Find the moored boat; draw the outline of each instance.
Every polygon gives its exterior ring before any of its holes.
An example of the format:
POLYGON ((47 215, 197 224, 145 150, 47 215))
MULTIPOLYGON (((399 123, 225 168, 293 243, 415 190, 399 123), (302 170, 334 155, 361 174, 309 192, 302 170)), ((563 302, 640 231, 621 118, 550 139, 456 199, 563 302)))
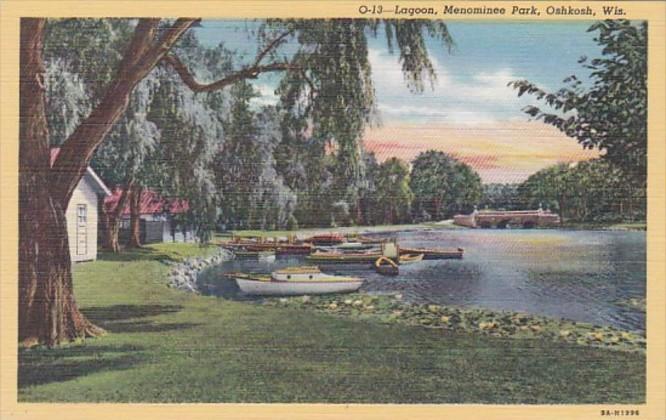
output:
POLYGON ((314 263, 324 264, 337 263, 345 264, 356 263, 371 264, 383 255, 379 252, 358 253, 328 252, 317 251, 306 257, 307 260, 314 263))
POLYGON ((275 259, 275 251, 265 250, 258 250, 238 249, 234 249, 233 252, 235 257, 241 259, 257 259, 269 261, 275 259))
POLYGON ((296 244, 281 244, 274 248, 277 255, 309 255, 312 251, 312 244, 304 244, 300 245, 296 244))
POLYGON ((340 249, 341 250, 363 250, 372 248, 375 244, 370 244, 358 242, 346 242, 336 246, 336 248, 340 249))
POLYGON ((400 255, 407 254, 424 254, 423 260, 447 259, 463 259, 464 249, 462 248, 432 249, 424 248, 404 248, 400 247, 400 255))
POLYGON ((312 245, 305 243, 299 244, 276 242, 256 242, 245 241, 241 242, 227 242, 220 245, 222 247, 230 250, 243 249, 253 251, 273 251, 278 255, 308 255, 312 250, 312 245))
POLYGON ((338 245, 346 242, 346 238, 342 235, 338 233, 328 233, 322 234, 315 235, 309 238, 305 239, 305 242, 307 242, 317 246, 323 246, 338 245))
POLYGON ((392 260, 386 257, 382 256, 375 261, 374 266, 377 273, 384 275, 390 275, 394 276, 399 274, 399 270, 398 265, 392 260))
POLYGON ((353 292, 359 289, 363 283, 363 279, 357 277, 339 276, 324 274, 316 267, 293 267, 275 271, 270 275, 235 273, 230 273, 226 276, 235 279, 240 289, 245 293, 251 295, 295 295, 341 293, 353 292))
POLYGON ((317 251, 305 258, 309 261, 320 264, 328 264, 332 263, 337 264, 373 264, 379 257, 386 257, 397 260, 399 255, 399 249, 397 243, 394 241, 386 241, 381 244, 381 249, 378 251, 358 252, 354 253, 350 252, 335 251, 331 252, 323 252, 317 251))
POLYGON ((379 244, 383 242, 384 241, 380 238, 373 238, 365 236, 359 235, 355 237, 355 240, 364 244, 379 244))
POLYGON ((424 257, 424 254, 401 254, 399 258, 399 264, 402 265, 410 264, 422 261, 424 257))

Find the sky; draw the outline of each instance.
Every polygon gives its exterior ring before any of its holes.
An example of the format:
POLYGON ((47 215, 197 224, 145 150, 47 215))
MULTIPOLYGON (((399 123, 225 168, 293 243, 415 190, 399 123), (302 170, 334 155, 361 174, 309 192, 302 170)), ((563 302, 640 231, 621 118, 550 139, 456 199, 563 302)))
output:
MULTIPOLYGON (((390 55, 383 35, 369 40, 369 55, 376 94, 379 123, 367 128, 363 140, 366 149, 374 152, 380 161, 395 156, 409 162, 424 150, 435 149, 448 153, 472 166, 485 182, 520 182, 539 169, 561 162, 571 162, 597 157, 599 152, 585 150, 573 139, 567 137, 554 128, 539 121, 533 121, 520 110, 527 104, 538 104, 530 97, 519 98, 507 83, 513 80, 527 79, 550 91, 563 87, 562 80, 572 74, 585 78, 588 74, 577 61, 582 56, 595 57, 600 55, 600 48, 593 40, 594 34, 585 32, 592 22, 451 22, 448 27, 456 45, 450 52, 436 39, 427 39, 427 46, 438 77, 433 86, 427 85, 424 93, 414 94, 405 85, 397 54, 390 55)), ((256 24, 237 21, 203 21, 197 33, 203 44, 211 46, 223 41, 227 48, 238 52, 251 61, 258 48, 250 32, 256 24)), ((276 103, 274 91, 279 75, 259 77, 254 83, 261 95, 256 101, 258 105, 276 103)))

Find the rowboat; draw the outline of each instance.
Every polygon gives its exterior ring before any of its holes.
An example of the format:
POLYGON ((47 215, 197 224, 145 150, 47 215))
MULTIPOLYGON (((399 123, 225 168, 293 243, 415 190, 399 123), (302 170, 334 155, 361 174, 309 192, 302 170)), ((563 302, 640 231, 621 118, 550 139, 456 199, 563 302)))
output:
POLYGON ((312 244, 305 244, 301 245, 295 244, 281 244, 274 248, 277 255, 309 255, 312 251, 312 244))
POLYGON ((294 267, 277 270, 270 275, 235 273, 230 273, 226 275, 235 279, 240 289, 245 293, 251 295, 294 295, 340 293, 357 291, 361 286, 364 280, 357 277, 339 276, 324 274, 316 267, 307 267, 294 267))
POLYGON ((357 242, 347 242, 342 244, 331 246, 317 246, 313 248, 316 250, 322 252, 335 252, 352 253, 371 250, 371 249, 377 247, 372 244, 364 244, 357 242))
POLYGON ((366 244, 359 242, 347 242, 334 246, 338 249, 343 250, 358 250, 369 249, 373 247, 375 245, 371 244, 366 244))
POLYGON ((375 251, 352 253, 347 253, 338 251, 332 252, 323 252, 317 251, 305 258, 311 262, 321 264, 328 264, 332 263, 337 264, 373 264, 379 257, 386 257, 398 260, 399 250, 397 243, 393 241, 382 242, 380 251, 375 251))
POLYGON ((379 252, 363 253, 324 252, 316 251, 305 258, 310 262, 321 264, 348 264, 352 263, 371 264, 383 255, 379 252))
POLYGON ((394 276, 399 274, 399 269, 397 264, 392 260, 386 257, 382 256, 375 261, 374 266, 377 273, 384 275, 390 275, 394 276))
POLYGON ((328 233, 324 234, 315 235, 309 238, 305 239, 305 242, 308 242, 314 245, 328 246, 333 245, 343 244, 346 240, 344 236, 338 233, 328 233))
POLYGON ((253 251, 273 251, 278 255, 308 255, 312 250, 312 244, 298 244, 280 243, 268 242, 264 243, 248 242, 241 242, 239 243, 226 243, 221 245, 222 247, 230 250, 243 249, 253 251))
POLYGON ((359 235, 355 237, 355 240, 364 244, 380 244, 383 240, 380 238, 372 238, 364 236, 359 235))
POLYGON ((447 259, 463 259, 464 248, 433 249, 421 248, 404 248, 400 247, 400 255, 407 254, 424 254, 423 260, 447 259))
POLYGON ((241 259, 258 259, 268 261, 275 260, 275 251, 268 251, 239 249, 235 249, 233 252, 235 257, 241 259))
POLYGON ((422 261, 424 257, 424 254, 401 254, 399 258, 399 264, 402 265, 410 264, 422 261))

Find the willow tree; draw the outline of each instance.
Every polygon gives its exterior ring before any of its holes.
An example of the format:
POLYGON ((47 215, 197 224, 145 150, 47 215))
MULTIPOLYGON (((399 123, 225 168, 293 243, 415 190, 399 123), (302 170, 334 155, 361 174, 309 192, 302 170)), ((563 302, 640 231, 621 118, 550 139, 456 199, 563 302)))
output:
MULTIPOLYGON (((114 125, 123 117, 134 89, 158 65, 170 67, 193 92, 212 92, 267 72, 284 72, 292 83, 291 94, 304 108, 314 124, 315 130, 338 142, 341 150, 354 151, 372 108, 374 95, 371 85, 366 34, 379 28, 380 22, 360 20, 294 21, 272 21, 260 32, 258 53, 253 61, 217 80, 201 83, 173 50, 174 46, 199 19, 180 18, 160 28, 160 19, 139 19, 111 79, 105 84, 101 98, 64 141, 53 165, 49 165, 49 133, 45 109, 45 69, 43 53, 45 19, 26 18, 21 21, 20 79, 19 226, 19 339, 25 346, 40 343, 49 345, 103 333, 80 312, 74 298, 65 212, 73 192, 98 148, 114 125), (277 51, 292 36, 301 47, 295 55, 278 57, 277 51), (340 56, 345 60, 339 61, 321 52, 326 46, 335 57, 340 56)), ((439 37, 448 45, 450 38, 443 23, 427 21, 393 21, 383 23, 390 41, 397 44, 407 83, 415 89, 422 88, 424 80, 436 76, 425 45, 426 32, 439 37)))

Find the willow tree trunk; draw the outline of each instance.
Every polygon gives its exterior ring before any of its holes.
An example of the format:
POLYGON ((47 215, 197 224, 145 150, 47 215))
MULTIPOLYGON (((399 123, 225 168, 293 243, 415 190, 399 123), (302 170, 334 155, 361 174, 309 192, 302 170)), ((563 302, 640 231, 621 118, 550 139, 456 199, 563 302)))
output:
POLYGON ((128 244, 129 248, 137 248, 141 247, 140 224, 140 218, 141 212, 140 205, 141 201, 142 189, 140 186, 135 186, 131 188, 130 197, 130 232, 128 244))
POLYGON ((19 224, 19 339, 25 346, 40 343, 50 346, 77 338, 98 335, 104 331, 89 322, 77 307, 73 294, 71 267, 65 212, 60 197, 53 195, 47 125, 45 111, 44 67, 41 54, 44 19, 23 18, 21 22, 20 77, 19 224))
POLYGON ((115 253, 120 252, 119 238, 119 234, 122 216, 130 195, 129 193, 134 182, 128 181, 123 189, 115 208, 109 211, 105 212, 105 248, 115 253))
POLYGON ((121 222, 120 218, 112 214, 106 214, 105 233, 105 248, 110 251, 114 253, 120 253, 119 239, 120 223, 121 222))

